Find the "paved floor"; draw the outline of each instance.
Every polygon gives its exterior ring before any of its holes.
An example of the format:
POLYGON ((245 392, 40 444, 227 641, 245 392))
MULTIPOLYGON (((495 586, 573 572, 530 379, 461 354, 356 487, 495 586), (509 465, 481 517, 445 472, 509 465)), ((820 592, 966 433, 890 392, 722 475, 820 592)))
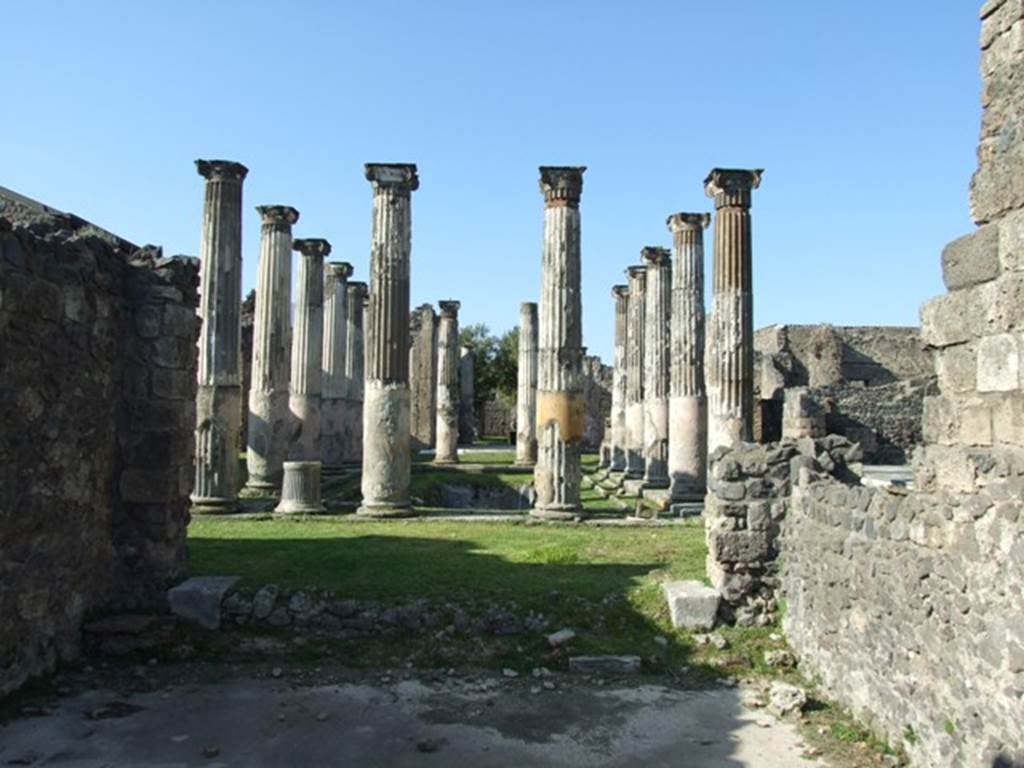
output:
POLYGON ((648 684, 570 685, 548 681, 549 691, 537 679, 422 682, 407 680, 372 685, 347 683, 317 687, 294 686, 285 680, 243 678, 214 684, 187 685, 124 698, 109 690, 93 690, 65 698, 43 715, 17 719, 0 726, 0 765, 51 765, 71 767, 132 766, 147 768, 182 766, 461 766, 476 768, 507 766, 625 766, 706 768, 822 766, 801 758, 803 746, 794 727, 742 706, 740 689, 682 690, 648 684))

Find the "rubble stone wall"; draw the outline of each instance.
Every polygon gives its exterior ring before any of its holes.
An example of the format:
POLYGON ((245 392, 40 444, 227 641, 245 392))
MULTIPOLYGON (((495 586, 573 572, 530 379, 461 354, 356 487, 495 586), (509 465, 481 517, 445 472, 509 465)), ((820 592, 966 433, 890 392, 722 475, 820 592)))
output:
POLYGON ((0 697, 79 652, 81 620, 91 611, 106 606, 137 606, 153 601, 184 568, 188 497, 192 480, 196 347, 195 342, 197 265, 194 260, 160 259, 157 249, 140 249, 86 222, 0 189, 0 424, 0 675, 0 697))
POLYGON ((584 431, 583 444, 583 451, 590 453, 598 452, 604 439, 605 425, 611 414, 611 399, 613 367, 603 364, 599 356, 584 356, 583 363, 584 431))
POLYGON ((881 731, 890 743, 902 745, 917 766, 1010 766, 1024 761, 1021 725, 1024 720, 1024 617, 1021 607, 1024 582, 1024 518, 1021 501, 1024 490, 1024 459, 993 468, 991 483, 971 494, 909 494, 845 484, 827 476, 795 485, 779 546, 785 632, 806 676, 817 677, 825 691, 881 731))

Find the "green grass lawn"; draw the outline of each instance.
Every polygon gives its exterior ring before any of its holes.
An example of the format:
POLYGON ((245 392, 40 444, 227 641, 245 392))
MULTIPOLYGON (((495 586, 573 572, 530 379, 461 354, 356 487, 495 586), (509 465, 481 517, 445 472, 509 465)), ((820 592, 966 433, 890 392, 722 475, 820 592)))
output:
POLYGON ((239 574, 250 587, 273 582, 288 587, 320 587, 361 599, 393 600, 420 597, 487 597, 518 600, 523 605, 543 600, 550 590, 564 591, 597 600, 610 593, 622 593, 669 575, 680 578, 703 578, 704 569, 704 535, 701 527, 645 528, 606 528, 421 520, 374 522, 326 518, 297 521, 262 520, 244 521, 203 518, 192 521, 189 531, 190 566, 193 574, 239 574))

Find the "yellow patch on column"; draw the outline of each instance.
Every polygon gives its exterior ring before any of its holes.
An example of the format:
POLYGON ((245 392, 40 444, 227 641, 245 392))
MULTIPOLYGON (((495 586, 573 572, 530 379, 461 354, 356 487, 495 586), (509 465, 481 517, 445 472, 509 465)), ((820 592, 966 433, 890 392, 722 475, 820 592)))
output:
POLYGON ((581 393, 544 391, 538 390, 537 395, 537 420, 538 432, 549 423, 553 421, 557 422, 561 439, 567 442, 582 440, 584 429, 584 400, 581 393))

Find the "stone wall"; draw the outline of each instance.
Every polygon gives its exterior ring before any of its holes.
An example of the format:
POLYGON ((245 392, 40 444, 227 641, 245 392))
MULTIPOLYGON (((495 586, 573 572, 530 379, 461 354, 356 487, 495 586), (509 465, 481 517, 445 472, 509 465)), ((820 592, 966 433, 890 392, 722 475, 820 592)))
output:
POLYGON ((515 428, 515 408, 507 404, 498 396, 482 404, 477 419, 479 426, 480 434, 484 436, 500 436, 508 438, 515 428))
POLYGON ((192 481, 196 346, 197 263, 190 259, 161 259, 158 249, 141 249, 79 219, 0 188, 0 496, 0 669, 0 697, 18 687, 29 677, 52 669, 57 661, 77 655, 82 618, 99 607, 139 607, 152 604, 184 567, 188 496, 192 481))
POLYGON ((1024 613, 1021 602, 1024 589, 1024 519, 1021 500, 1024 490, 1024 455, 989 469, 989 482, 973 494, 909 494, 845 484, 832 478, 806 479, 796 485, 783 529, 781 593, 787 605, 783 628, 806 676, 816 676, 824 690, 881 731, 890 743, 901 745, 919 766, 1007 766, 1024 764, 1024 613))
POLYGON ((755 331, 755 381, 761 400, 781 397, 779 390, 796 386, 818 387, 845 384, 851 386, 871 387, 934 374, 932 359, 922 342, 919 328, 898 326, 836 326, 824 325, 773 325, 755 331))
POLYGON ((947 492, 909 493, 903 488, 864 488, 855 474, 859 448, 839 436, 762 445, 746 444, 714 453, 705 514, 709 580, 721 592, 724 618, 744 625, 766 623, 779 604, 784 604, 783 627, 805 677, 814 677, 827 695, 851 709, 921 766, 1012 766, 1024 760, 1024 744, 1018 739, 1024 716, 1024 568, 1024 450, 975 462, 977 491, 965 495, 947 492))
POLYGON ((436 420, 438 361, 438 317, 431 304, 422 304, 410 313, 410 345, 409 371, 411 444, 414 452, 434 446, 436 438, 436 420))

